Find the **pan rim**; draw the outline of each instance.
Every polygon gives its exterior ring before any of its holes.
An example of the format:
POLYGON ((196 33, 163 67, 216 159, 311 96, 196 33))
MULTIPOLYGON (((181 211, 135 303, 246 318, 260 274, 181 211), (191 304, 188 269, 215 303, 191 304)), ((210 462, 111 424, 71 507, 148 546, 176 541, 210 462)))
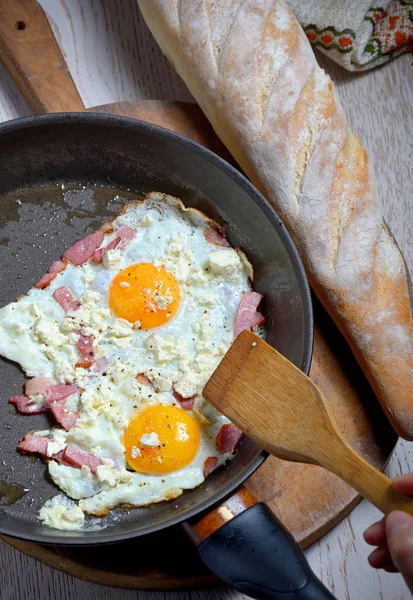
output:
MULTIPOLYGON (((0 124, 0 136, 33 127, 71 123, 90 123, 103 126, 114 126, 131 130, 152 132, 187 147, 190 151, 205 159, 219 169, 246 193, 263 212, 278 235, 290 259, 301 295, 302 308, 304 316, 303 352, 300 368, 307 375, 310 369, 313 347, 313 312, 310 289, 303 264, 290 235, 276 211, 263 196, 243 174, 226 161, 207 148, 178 133, 144 121, 116 115, 89 112, 85 113, 70 112, 39 115, 19 118, 0 124)), ((0 535, 36 543, 64 546, 88 546, 115 543, 156 532, 178 524, 191 518, 215 505, 230 495, 245 481, 249 478, 268 456, 267 452, 262 450, 243 471, 233 478, 224 491, 219 492, 179 515, 168 517, 164 523, 146 525, 135 531, 131 530, 124 532, 110 532, 110 528, 99 532, 99 536, 92 536, 88 539, 83 532, 81 536, 73 535, 69 537, 45 534, 37 535, 16 534, 7 527, 0 526, 0 535)))

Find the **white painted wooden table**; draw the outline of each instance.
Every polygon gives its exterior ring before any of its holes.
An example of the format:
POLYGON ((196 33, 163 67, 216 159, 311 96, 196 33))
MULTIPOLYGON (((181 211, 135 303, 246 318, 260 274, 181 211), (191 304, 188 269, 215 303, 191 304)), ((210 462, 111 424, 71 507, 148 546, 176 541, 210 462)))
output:
MULTIPOLYGON (((86 107, 123 100, 142 99, 192 100, 189 92, 161 54, 142 21, 134 0, 39 0, 47 13, 86 107)), ((341 97, 353 129, 366 145, 376 172, 380 199, 387 219, 405 255, 409 268, 413 273, 413 168, 412 151, 413 129, 413 70, 410 57, 405 56, 379 70, 357 76, 346 73, 325 59, 320 60, 339 85, 341 97)), ((352 514, 323 539, 307 551, 307 556, 315 572, 340 600, 406 600, 410 595, 400 576, 375 572, 367 563, 368 548, 361 537, 364 529, 380 515, 377 510, 364 501, 352 514)), ((17 552, 0 541, 0 600, 87 600, 91 597, 101 600, 131 600, 139 595, 149 600, 176 599, 180 597, 214 600, 225 598, 240 599, 242 595, 225 588, 168 594, 127 591, 90 584, 55 571, 17 552)), ((31 114, 27 106, 5 72, 0 66, 0 121, 31 114)), ((399 442, 388 469, 390 476, 413 469, 413 444, 399 442)))

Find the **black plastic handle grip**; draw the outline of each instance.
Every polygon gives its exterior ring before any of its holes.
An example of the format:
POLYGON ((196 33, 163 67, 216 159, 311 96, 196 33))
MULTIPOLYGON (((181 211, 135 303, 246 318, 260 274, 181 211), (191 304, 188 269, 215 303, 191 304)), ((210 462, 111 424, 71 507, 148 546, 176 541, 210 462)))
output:
POLYGON ((292 536, 266 504, 258 503, 240 514, 218 529, 198 546, 198 554, 208 568, 224 581, 243 593, 257 599, 270 600, 334 600, 334 597, 313 573, 301 549, 292 536))

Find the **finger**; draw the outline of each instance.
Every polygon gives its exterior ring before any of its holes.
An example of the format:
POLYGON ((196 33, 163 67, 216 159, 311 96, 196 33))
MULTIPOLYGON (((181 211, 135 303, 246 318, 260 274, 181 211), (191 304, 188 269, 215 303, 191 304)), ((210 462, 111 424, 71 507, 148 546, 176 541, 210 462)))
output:
POLYGON ((388 567, 384 567, 383 570, 389 573, 399 573, 398 569, 392 565, 393 566, 388 567))
POLYGON ((413 472, 408 474, 404 474, 396 476, 392 481, 392 484, 394 488, 403 493, 413 495, 413 472))
POLYGON ((379 546, 386 545, 385 521, 385 517, 380 521, 375 523, 368 528, 364 533, 364 538, 366 542, 370 545, 379 546))
POLYGON ((375 549, 368 558, 368 562, 372 567, 377 569, 394 568, 394 565, 389 551, 387 547, 381 547, 375 549))
POLYGON ((400 571, 411 591, 413 592, 413 518, 406 513, 399 511, 394 511, 387 516, 385 524, 389 550, 394 566, 400 571))

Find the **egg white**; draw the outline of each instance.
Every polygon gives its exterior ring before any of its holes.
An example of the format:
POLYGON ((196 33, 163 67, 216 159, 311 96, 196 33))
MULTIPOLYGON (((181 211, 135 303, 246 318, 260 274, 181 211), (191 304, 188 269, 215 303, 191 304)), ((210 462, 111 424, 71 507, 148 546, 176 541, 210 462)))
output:
MULTIPOLYGON (((229 458, 229 454, 220 454, 214 440, 221 427, 230 421, 204 402, 201 395, 202 388, 231 344, 237 311, 243 294, 251 289, 252 267, 241 252, 233 250, 232 262, 220 270, 212 269, 214 253, 229 250, 208 243, 203 232, 212 222, 199 212, 185 209, 180 201, 162 194, 152 193, 142 202, 130 204, 113 222, 114 232, 104 237, 103 247, 116 238, 116 232, 123 224, 136 229, 137 233, 124 252, 99 265, 90 263, 77 267, 70 264, 43 290, 32 288, 27 295, 0 310, 0 354, 18 363, 29 376, 46 376, 62 383, 75 383, 85 391, 68 399, 66 407, 78 411, 80 418, 69 432, 56 428, 37 434, 49 437, 59 448, 67 444, 100 457, 104 464, 93 474, 88 467, 77 469, 61 465, 51 459, 48 464, 49 473, 53 480, 69 497, 80 501, 79 506, 85 513, 99 515, 118 505, 140 506, 176 497, 185 489, 196 487, 204 480, 203 465, 208 456, 217 456, 219 465, 229 458), (170 392, 172 384, 185 398, 196 394, 194 418, 204 414, 201 424, 201 443, 195 459, 182 470, 162 475, 151 475, 129 471, 121 438, 130 420, 149 404, 178 404, 170 392), (112 279, 122 270, 131 265, 144 262, 165 267, 179 282, 181 297, 178 313, 167 324, 148 330, 134 329, 131 323, 115 317, 109 309, 108 293, 112 279), (80 357, 75 347, 79 331, 93 337, 96 359, 105 356, 109 365, 102 375, 75 366, 80 357), (82 305, 77 311, 66 314, 53 297, 53 291, 65 285, 82 305), (154 384, 152 389, 138 383, 135 376, 140 373, 145 373, 154 384)), ((66 519, 64 527, 71 527, 66 519)))

